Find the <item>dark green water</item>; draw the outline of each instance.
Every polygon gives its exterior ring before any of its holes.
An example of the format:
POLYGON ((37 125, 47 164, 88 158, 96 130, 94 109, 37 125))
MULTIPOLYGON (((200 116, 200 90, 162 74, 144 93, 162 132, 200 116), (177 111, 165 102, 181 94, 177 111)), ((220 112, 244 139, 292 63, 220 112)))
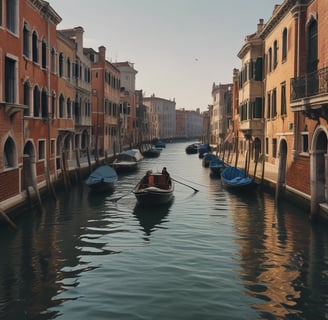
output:
POLYGON ((324 225, 311 225, 306 212, 288 203, 282 203, 277 208, 271 195, 234 195, 223 189, 219 180, 210 178, 209 169, 203 168, 197 155, 186 155, 184 149, 188 143, 167 144, 159 158, 143 160, 140 170, 134 174, 121 176, 113 195, 92 195, 85 186, 74 186, 70 192, 58 193, 58 202, 44 201, 44 214, 33 212, 17 221, 18 232, 2 225, 0 232, 0 319, 127 319, 131 320, 164 319, 328 319, 328 228, 324 225), (182 184, 176 183, 174 201, 169 206, 147 210, 139 208, 133 195, 130 191, 147 169, 161 170, 165 165, 173 178, 199 190, 197 193, 182 184), (110 200, 123 195, 122 199, 117 202, 110 200))

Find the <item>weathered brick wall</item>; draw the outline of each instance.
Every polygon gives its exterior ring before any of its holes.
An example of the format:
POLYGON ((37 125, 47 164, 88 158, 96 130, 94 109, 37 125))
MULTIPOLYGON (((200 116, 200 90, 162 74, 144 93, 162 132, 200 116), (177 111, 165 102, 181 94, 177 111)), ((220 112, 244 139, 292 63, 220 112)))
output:
POLYGON ((45 169, 44 162, 42 161, 36 163, 36 169, 37 183, 44 181, 45 175, 45 169))
POLYGON ((18 168, 16 169, 10 170, 0 173, 0 201, 3 201, 8 199, 19 194, 19 170, 18 168))
POLYGON ((297 161, 294 162, 289 166, 287 170, 286 181, 287 185, 298 190, 307 194, 311 194, 310 185, 310 163, 308 157, 299 157, 297 161))

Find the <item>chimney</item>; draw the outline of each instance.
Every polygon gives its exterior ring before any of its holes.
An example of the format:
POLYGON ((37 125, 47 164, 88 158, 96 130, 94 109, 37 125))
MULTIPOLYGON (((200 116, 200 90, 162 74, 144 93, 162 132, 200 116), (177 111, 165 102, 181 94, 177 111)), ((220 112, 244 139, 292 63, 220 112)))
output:
POLYGON ((262 31, 264 24, 264 20, 263 19, 259 19, 259 23, 257 25, 257 31, 258 33, 262 31))
POLYGON ((99 48, 98 46, 99 54, 99 62, 103 62, 105 61, 106 53, 106 47, 104 46, 100 46, 99 48))

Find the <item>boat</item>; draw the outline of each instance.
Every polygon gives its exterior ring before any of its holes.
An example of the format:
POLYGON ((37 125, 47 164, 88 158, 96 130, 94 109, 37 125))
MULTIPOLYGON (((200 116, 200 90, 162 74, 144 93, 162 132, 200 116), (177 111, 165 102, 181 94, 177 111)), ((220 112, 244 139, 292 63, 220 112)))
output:
POLYGON ((210 152, 211 150, 210 145, 208 144, 200 144, 198 150, 199 158, 203 158, 204 154, 210 152))
POLYGON ((85 182, 93 191, 102 192, 100 191, 114 190, 115 183, 118 179, 118 176, 115 170, 111 167, 107 165, 102 165, 93 170, 92 172, 89 176, 87 180, 85 182))
POLYGON ((198 152, 199 143, 195 143, 188 145, 185 149, 185 150, 187 154, 197 154, 198 152))
POLYGON ((160 140, 155 143, 155 148, 162 149, 162 148, 166 148, 166 144, 162 141, 160 140))
POLYGON ((139 204, 146 205, 160 205, 165 204, 173 200, 174 183, 172 179, 167 175, 159 172, 153 173, 151 171, 147 171, 146 175, 139 181, 133 190, 133 192, 139 204))
POLYGON ((227 167, 221 171, 221 181, 224 186, 232 190, 238 191, 239 190, 252 190, 259 184, 255 182, 255 180, 246 175, 245 171, 244 170, 237 167, 231 166, 232 167, 227 167))
POLYGON ((221 173, 225 167, 224 161, 218 158, 210 160, 209 165, 210 172, 213 177, 220 177, 221 175, 221 173))
POLYGON ((202 165, 205 167, 209 167, 209 164, 211 160, 218 159, 218 158, 215 154, 211 153, 205 153, 202 160, 202 165))
POLYGON ((142 152, 142 155, 146 158, 154 158, 159 157, 161 152, 159 151, 161 150, 152 147, 142 152))
POLYGON ((143 155, 141 153, 139 149, 130 149, 128 150, 122 151, 116 158, 113 162, 112 165, 115 170, 120 173, 123 172, 128 172, 133 171, 137 169, 139 165, 139 162, 143 159, 143 155))

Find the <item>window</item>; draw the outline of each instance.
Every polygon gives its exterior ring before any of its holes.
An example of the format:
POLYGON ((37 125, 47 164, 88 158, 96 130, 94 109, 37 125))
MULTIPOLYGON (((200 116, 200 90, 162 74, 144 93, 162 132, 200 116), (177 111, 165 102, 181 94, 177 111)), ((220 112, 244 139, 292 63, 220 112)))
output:
POLYGON ((34 88, 33 95, 33 116, 35 117, 39 117, 40 115, 40 91, 38 87, 37 86, 34 88))
POLYGON ((278 61, 278 44, 277 40, 274 41, 273 50, 273 68, 275 69, 277 67, 278 61))
POLYGON ((23 32, 23 54, 24 56, 29 58, 30 56, 30 46, 29 41, 30 33, 29 28, 26 22, 24 23, 23 32))
POLYGON ((60 53, 59 56, 59 76, 61 77, 63 76, 64 58, 63 53, 60 53))
POLYGON ((48 118, 48 95, 46 90, 44 89, 42 90, 41 101, 41 106, 42 118, 48 118))
POLYGON ((287 33, 287 29, 286 27, 283 31, 282 38, 282 60, 283 62, 287 60, 287 48, 288 42, 287 43, 288 38, 287 40, 288 31, 287 33))
POLYGON ((28 106, 28 108, 24 109, 24 115, 25 117, 30 115, 30 87, 28 81, 25 81, 23 91, 24 91, 24 95, 23 100, 24 98, 23 104, 26 106, 28 106))
POLYGON ((276 89, 273 89, 272 92, 272 98, 271 113, 271 118, 275 118, 277 114, 276 103, 276 89))
POLYGON ((71 77, 71 63, 69 58, 67 58, 67 78, 70 79, 71 77))
POLYGON ((10 168, 15 167, 16 163, 15 162, 16 154, 16 150, 14 141, 9 137, 6 141, 6 142, 4 146, 4 167, 6 168, 10 168))
POLYGON ((45 141, 43 140, 39 140, 38 150, 39 160, 41 160, 45 159, 45 141))
POLYGON ((312 72, 317 70, 318 58, 318 48, 317 50, 318 44, 318 34, 317 21, 314 20, 309 24, 308 29, 308 55, 307 70, 308 72, 312 72))
POLYGON ((32 35, 32 58, 33 62, 38 62, 38 37, 36 32, 34 31, 32 35))
POLYGON ((269 152, 269 139, 267 136, 265 139, 265 152, 267 156, 269 152))
POLYGON ((55 93, 53 93, 51 99, 51 115, 50 115, 53 120, 55 117, 55 107, 56 97, 55 93))
POLYGON ((272 154, 273 158, 276 158, 277 156, 277 140, 278 139, 274 138, 272 140, 272 154))
POLYGON ((255 100, 253 114, 253 119, 259 119, 263 118, 263 110, 262 105, 263 105, 262 101, 262 97, 256 97, 255 100))
POLYGON ((43 40, 42 43, 42 68, 45 69, 46 69, 47 63, 47 46, 45 40, 43 40))
POLYGON ((269 119, 270 119, 271 111, 271 95, 270 91, 267 95, 267 107, 266 118, 269 119))
POLYGON ((5 98, 6 102, 13 103, 17 102, 16 101, 16 97, 17 87, 16 89, 17 84, 16 65, 16 61, 6 56, 5 61, 5 98))
POLYGON ((268 71, 271 72, 272 70, 272 48, 270 48, 268 52, 268 71))
POLYGON ((2 11, 3 13, 2 1, 0 1, 0 26, 2 26, 2 11))
POLYGON ((55 71, 55 65, 56 55, 55 50, 53 47, 51 50, 51 59, 50 57, 51 61, 51 72, 55 73, 56 69, 55 71))
POLYGON ((301 132, 301 149, 302 147, 301 153, 308 153, 309 151, 309 135, 307 131, 305 132, 301 132))
POLYGON ((255 80, 258 81, 262 81, 262 57, 258 57, 256 60, 255 65, 255 80))
POLYGON ((14 33, 17 33, 17 20, 18 22, 17 15, 17 0, 6 0, 6 9, 7 7, 6 13, 7 29, 14 33))
POLYGON ((59 110, 58 115, 59 113, 59 118, 63 118, 64 114, 64 98, 62 94, 61 94, 59 98, 59 110))
POLYGON ((67 118, 71 118, 71 101, 69 97, 67 100, 67 118))
POLYGON ((283 115, 287 115, 286 102, 286 83, 282 83, 281 86, 281 113, 282 117, 283 115))

